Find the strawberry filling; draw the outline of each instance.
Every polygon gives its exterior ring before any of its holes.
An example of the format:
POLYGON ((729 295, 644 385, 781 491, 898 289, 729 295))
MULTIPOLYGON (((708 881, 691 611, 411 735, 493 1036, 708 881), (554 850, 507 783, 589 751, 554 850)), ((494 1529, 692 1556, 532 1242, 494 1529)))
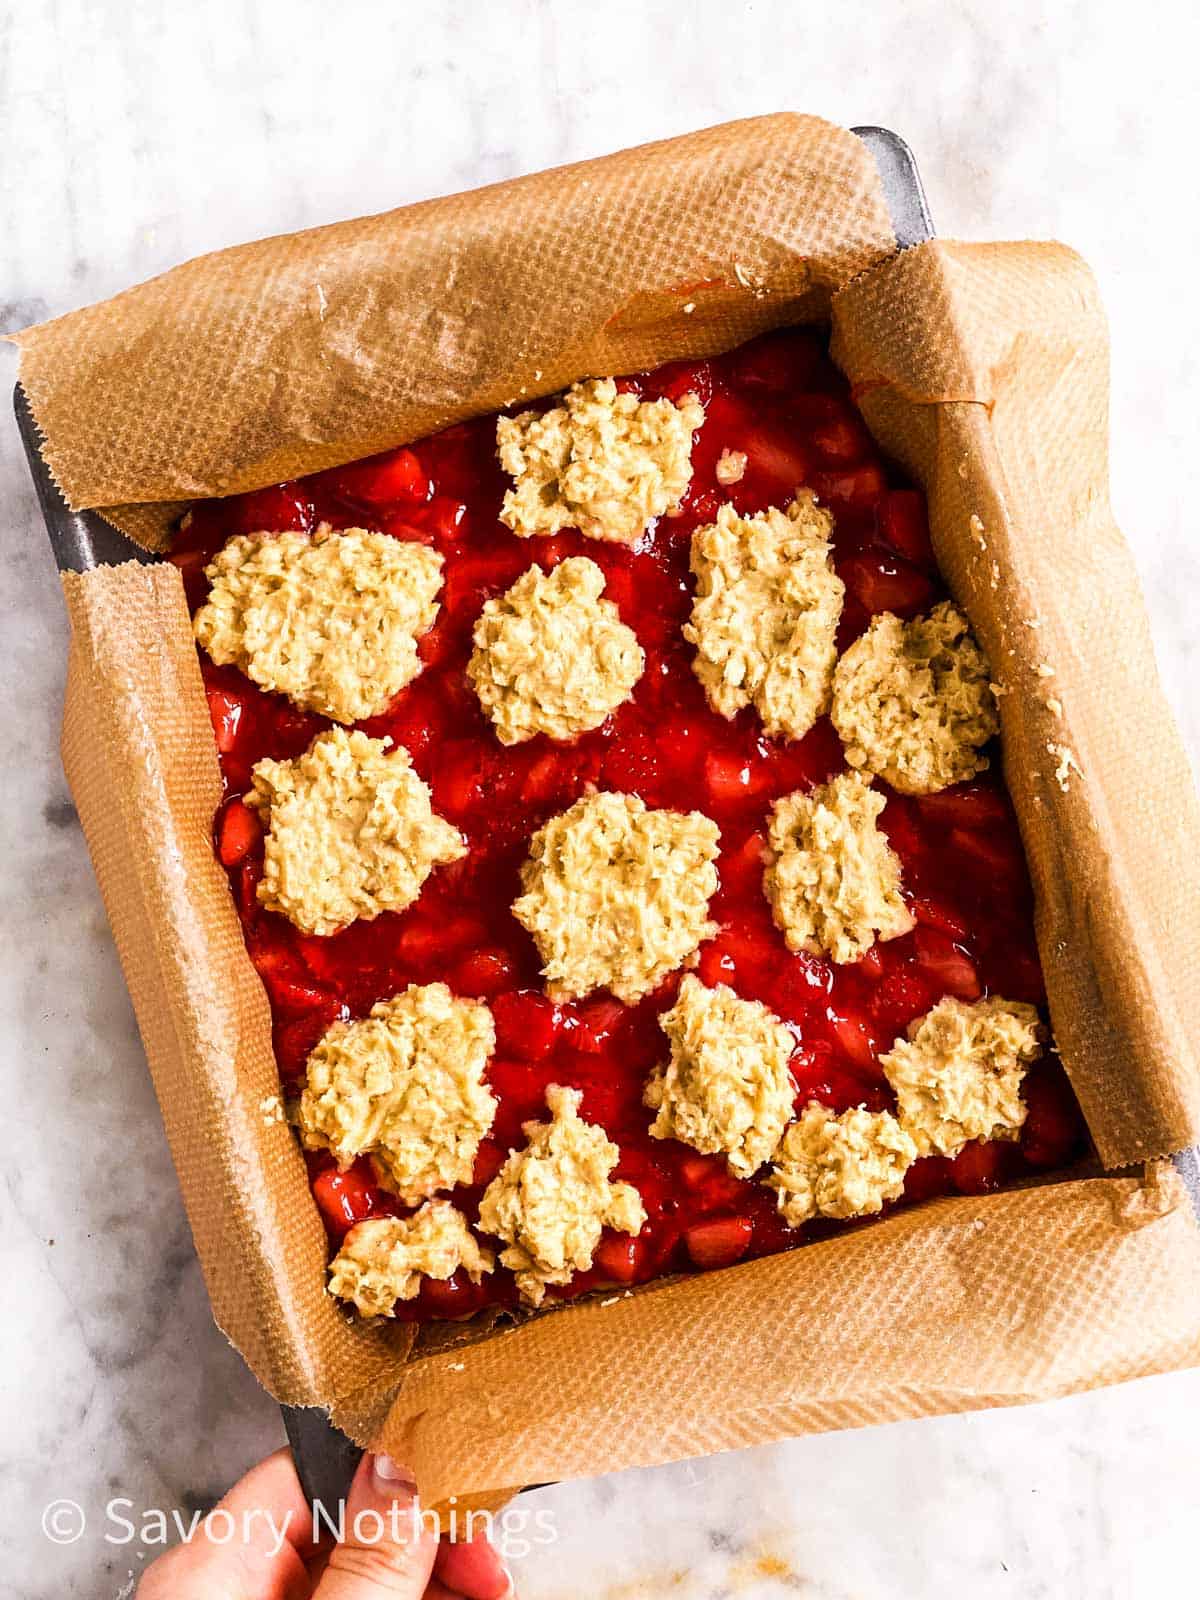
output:
MULTIPOLYGON (((526 1120, 544 1116, 547 1084, 580 1088, 584 1117, 603 1126, 622 1152, 616 1175, 638 1186, 649 1220, 637 1239, 605 1233, 591 1267, 557 1296, 727 1265, 796 1244, 764 1186, 732 1177, 722 1159, 650 1137, 643 1082, 667 1051, 656 1017, 675 999, 678 973, 634 1008, 603 993, 556 1005, 541 994, 537 951, 509 912, 531 832, 593 785, 629 791, 653 805, 703 809, 721 826, 720 887, 711 907, 720 931, 700 949, 699 975, 766 1003, 796 1032, 797 1108, 813 1097, 836 1109, 894 1104, 877 1060, 909 1023, 947 993, 969 999, 991 993, 1044 1006, 1027 871, 1011 806, 997 771, 933 797, 890 796, 881 821, 899 858, 916 928, 845 967, 787 948, 762 898, 761 855, 766 814, 775 797, 827 780, 844 766, 838 738, 825 718, 800 742, 766 739, 752 710, 726 722, 708 708, 680 630, 691 605, 689 537, 727 499, 743 514, 787 504, 798 486, 808 485, 835 512, 835 562, 848 590, 837 643, 844 649, 882 608, 910 617, 943 597, 921 495, 879 454, 818 334, 786 329, 706 362, 673 364, 620 382, 645 397, 699 395, 708 409, 693 450, 693 478, 679 514, 657 520, 633 549, 565 534, 518 540, 497 519, 507 482, 495 459, 495 418, 479 418, 397 451, 263 491, 197 505, 173 552, 193 609, 205 598, 204 562, 235 533, 361 525, 434 546, 445 559, 440 615, 419 645, 424 671, 365 731, 405 745, 442 814, 467 835, 469 856, 432 874, 414 906, 323 938, 308 937, 257 903, 263 829, 242 801, 256 760, 296 757, 328 722, 201 658, 226 796, 214 822, 214 850, 229 874, 248 949, 270 997, 277 1059, 286 1088, 298 1089, 308 1052, 334 1019, 360 1016, 410 982, 441 981, 492 1006, 498 1039, 488 1076, 500 1106, 472 1179, 451 1196, 470 1218, 526 1120), (544 567, 583 553, 605 570, 608 594, 646 651, 646 670, 633 695, 602 727, 563 746, 540 736, 509 749, 499 745, 464 675, 479 609, 535 562, 544 567), (744 475, 722 487, 715 466, 725 450, 746 454, 744 475)), ((1060 1065, 1050 1056, 1028 1075, 1026 1124, 1018 1141, 967 1146, 955 1161, 929 1157, 911 1167, 900 1204, 953 1192, 972 1194, 1068 1163, 1086 1149, 1085 1127, 1060 1065)), ((325 1155, 308 1155, 312 1187, 333 1244, 361 1218, 404 1211, 378 1184, 366 1159, 342 1175, 325 1155)), ((460 1273, 397 1308, 407 1318, 459 1317, 516 1299, 511 1276, 500 1269, 476 1287, 460 1273)), ((848 1224, 816 1222, 802 1236, 818 1238, 848 1224)))

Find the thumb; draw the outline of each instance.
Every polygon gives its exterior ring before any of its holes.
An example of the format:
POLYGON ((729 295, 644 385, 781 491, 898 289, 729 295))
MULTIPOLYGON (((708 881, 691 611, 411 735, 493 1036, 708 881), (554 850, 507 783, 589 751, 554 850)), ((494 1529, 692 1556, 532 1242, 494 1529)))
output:
POLYGON ((313 1595, 314 1600, 421 1600, 430 1577, 438 1547, 437 1530, 423 1523, 416 1486, 405 1469, 389 1457, 365 1455, 359 1466, 347 1499, 341 1540, 335 1547, 313 1595))

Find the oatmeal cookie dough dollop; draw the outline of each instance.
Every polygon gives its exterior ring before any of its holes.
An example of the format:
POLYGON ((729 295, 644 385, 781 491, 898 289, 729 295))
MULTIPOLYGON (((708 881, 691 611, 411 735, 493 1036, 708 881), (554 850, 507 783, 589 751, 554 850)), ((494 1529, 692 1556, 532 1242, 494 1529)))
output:
POLYGON ((890 1052, 880 1056, 880 1064, 895 1091, 900 1119, 923 1156, 931 1153, 954 1157, 970 1139, 1016 1139, 1025 1120, 1026 1108, 1019 1092, 1027 1067, 1042 1054, 1041 1029, 1035 1007, 993 996, 968 1003, 949 996, 909 1026, 906 1039, 897 1040, 890 1052))
POLYGON ((564 560, 548 573, 533 565, 501 596, 488 600, 474 630, 474 649, 467 670, 482 706, 491 719, 501 743, 510 746, 542 733, 556 740, 567 740, 599 726, 630 694, 644 670, 645 658, 634 631, 622 623, 615 603, 602 597, 606 583, 603 572, 591 559, 576 557, 564 560))
POLYGON ((836 656, 835 639, 845 588, 832 568, 829 538, 833 525, 831 514, 818 506, 809 491, 802 491, 785 512, 773 507, 752 517, 739 516, 732 505, 721 506, 715 523, 695 530, 691 546, 691 568, 697 579, 696 597, 683 636, 696 647, 693 667, 714 710, 729 719, 748 704, 756 707, 768 735, 800 739, 828 708, 836 656))
POLYGON ((581 1092, 552 1084, 545 1093, 552 1121, 525 1123, 526 1146, 512 1153, 484 1193, 478 1214, 481 1229, 507 1243, 499 1261, 514 1272, 521 1295, 534 1306, 541 1303, 547 1285, 568 1283, 575 1272, 589 1269, 604 1226, 635 1236, 645 1224, 646 1215, 639 1193, 631 1184, 609 1180, 620 1153, 601 1128, 583 1121, 579 1113, 581 1092))
POLYGON ((833 679, 832 720, 843 742, 849 763, 883 778, 899 792, 926 795, 971 778, 990 764, 980 750, 999 730, 987 660, 969 632, 968 621, 951 602, 942 602, 927 616, 904 622, 892 613, 877 614, 864 634, 840 658, 833 679))
POLYGON ((532 410, 496 423, 499 463, 515 481, 502 502, 501 520, 519 536, 550 534, 571 527, 592 538, 633 545, 653 518, 677 507, 691 479, 692 433, 703 423, 704 411, 696 396, 686 395, 677 405, 668 399, 642 400, 632 393, 619 393, 613 379, 590 379, 572 385, 561 404, 541 413, 532 410))
POLYGON ((789 1227, 798 1227, 815 1216, 844 1218, 880 1212, 883 1202, 900 1197, 907 1169, 917 1157, 917 1145, 892 1114, 853 1108, 836 1115, 829 1108, 815 1101, 787 1128, 766 1184, 776 1190, 778 1209, 789 1227))
POLYGON ((208 600, 194 615, 194 635, 215 663, 234 665, 263 688, 287 695, 295 704, 347 724, 383 713, 397 693, 422 671, 416 641, 435 621, 442 576, 442 556, 424 545, 361 529, 333 530, 323 523, 311 537, 295 532, 245 534, 229 540, 205 571, 211 585, 208 600))
POLYGON ((876 821, 886 806, 886 796, 872 789, 863 775, 849 771, 806 793, 797 791, 774 802, 768 829, 769 857, 763 884, 776 921, 790 949, 828 955, 836 964, 857 961, 879 939, 888 940, 910 932, 914 920, 900 894, 901 866, 876 821))
POLYGON ((547 992, 556 1000, 575 998, 604 987, 631 1005, 687 960, 718 927, 708 917, 708 902, 717 889, 718 826, 701 813, 648 808, 638 796, 603 791, 583 797, 535 832, 521 877, 524 894, 513 903, 513 913, 533 937, 542 960, 547 992))
POLYGON ((707 986, 691 973, 682 980, 676 1004, 658 1019, 670 1043, 670 1060, 656 1069, 646 1086, 644 1102, 659 1112, 649 1131, 658 1139, 675 1138, 704 1153, 723 1153, 736 1176, 749 1178, 775 1151, 792 1112, 796 1089, 787 1066, 796 1042, 786 1025, 760 1002, 741 999, 726 985, 707 986))
POLYGON ((446 1199, 432 1199, 406 1218, 383 1217, 366 1219, 351 1228, 329 1268, 329 1293, 353 1304, 364 1317, 393 1316, 397 1301, 415 1299, 423 1276, 445 1281, 461 1267, 475 1284, 494 1269, 494 1254, 474 1237, 462 1213, 446 1199))
POLYGON ((380 1183, 411 1205, 437 1191, 470 1181, 479 1144, 493 1124, 497 1103, 483 1076, 495 1044, 494 1023, 486 1005, 455 997, 445 984, 409 985, 402 993, 376 1004, 365 1019, 333 1023, 310 1055, 297 1119, 302 1141, 309 1149, 328 1149, 343 1169, 365 1152, 371 1155, 380 1183))
POLYGON ((403 910, 415 900, 433 867, 463 857, 467 847, 459 832, 432 811, 430 790, 413 769, 406 749, 337 727, 317 736, 301 757, 284 761, 265 759, 255 764, 245 803, 258 813, 266 831, 263 874, 256 893, 260 902, 309 934, 328 935, 357 919, 372 920, 382 912, 403 910))

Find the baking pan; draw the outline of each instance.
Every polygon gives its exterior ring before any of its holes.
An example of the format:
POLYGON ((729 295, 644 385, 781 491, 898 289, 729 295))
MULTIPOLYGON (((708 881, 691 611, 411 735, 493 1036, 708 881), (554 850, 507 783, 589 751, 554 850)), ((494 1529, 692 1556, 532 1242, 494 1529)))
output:
MULTIPOLYGON (((14 391, 15 414, 58 570, 76 572, 132 560, 146 564, 161 558, 145 551, 92 512, 70 512, 40 455, 38 430, 19 384, 14 391)), ((301 1484, 308 1499, 332 1507, 343 1497, 361 1452, 319 1409, 282 1406, 281 1411, 301 1484)), ((877 166, 898 244, 904 249, 934 237, 934 229, 914 157, 904 140, 887 128, 860 125, 852 130, 867 146, 877 166)), ((1173 1159, 1200 1216, 1200 1147, 1183 1151, 1173 1159)))

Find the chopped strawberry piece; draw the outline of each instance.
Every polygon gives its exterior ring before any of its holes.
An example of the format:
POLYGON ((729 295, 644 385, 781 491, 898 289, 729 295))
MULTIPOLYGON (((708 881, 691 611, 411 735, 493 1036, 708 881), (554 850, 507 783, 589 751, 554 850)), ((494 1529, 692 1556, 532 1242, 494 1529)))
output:
POLYGON ((886 480, 880 466, 872 461, 856 467, 835 471, 824 471, 813 474, 811 484, 820 501, 829 505, 836 511, 842 509, 866 508, 872 506, 886 488, 886 480))
POLYGON ((450 1278, 443 1280, 427 1277, 423 1280, 419 1297, 429 1311, 439 1317, 447 1319, 461 1319, 473 1315, 485 1301, 486 1293, 481 1285, 473 1284, 465 1270, 460 1268, 450 1278))
POLYGON ((260 973, 274 1005, 284 1012, 293 1013, 309 1011, 316 1009, 326 1010, 332 1002, 336 1010, 336 1005, 327 991, 279 970, 264 970, 260 967, 260 973))
POLYGON ((983 783, 966 783, 919 797, 916 802, 923 816, 943 826, 971 829, 991 827, 1011 823, 1011 812, 1004 796, 995 786, 983 783))
POLYGON ((709 800, 714 806, 727 807, 752 801, 764 792, 767 785, 763 774, 753 761, 714 750, 706 756, 704 770, 704 784, 709 800))
POLYGON ((697 971, 702 981, 711 988, 719 984, 732 985, 736 977, 736 966, 734 956, 719 937, 717 939, 703 946, 700 952, 697 971))
POLYGON ((953 828, 946 841, 950 847, 974 859, 990 874, 1000 879, 1009 879, 1019 868, 1021 859, 1018 841, 1009 834, 998 835, 994 832, 982 833, 973 829, 953 828))
POLYGON ((875 1069, 877 1044, 874 1034, 865 1016, 847 1009, 843 1006, 841 1011, 830 1008, 827 1014, 832 1032, 843 1053, 856 1068, 869 1071, 875 1069))
POLYGON ((630 613, 634 610, 636 598, 636 581, 632 572, 627 569, 617 568, 606 571, 605 597, 616 605, 619 611, 630 613))
POLYGON ((888 611, 905 618, 916 615, 928 605, 933 593, 933 587, 929 578, 899 558, 882 553, 870 552, 853 556, 841 566, 841 575, 849 590, 871 614, 888 611))
POLYGON ((605 753, 602 771, 606 783, 615 789, 636 794, 653 804, 660 779, 659 751, 657 742, 647 735, 634 734, 614 745, 605 753))
POLYGON ((335 1000, 329 999, 321 1006, 300 1015, 293 1021, 276 1026, 273 1032, 273 1049, 281 1078, 287 1081, 296 1081, 305 1077, 308 1058, 332 1023, 345 1017, 345 1009, 335 1000))
MULTIPOLYGON (((760 425, 745 433, 739 446, 748 457, 748 479, 759 485, 765 485, 773 499, 786 505, 797 489, 809 480, 811 469, 811 456, 800 439, 777 428, 760 425)), ((723 490, 718 499, 718 504, 727 497, 723 490)))
POLYGON ((968 932, 965 920, 943 901, 930 897, 915 897, 909 902, 910 910, 918 923, 948 934, 955 939, 962 938, 968 932))
POLYGON ((235 748, 244 708, 242 699, 227 689, 210 685, 205 690, 218 753, 228 754, 235 748))
POLYGON ((733 1175, 723 1156, 694 1153, 684 1157, 679 1166, 679 1175, 688 1190, 699 1197, 707 1208, 735 1204, 743 1191, 741 1181, 733 1175))
POLYGON ((371 1176, 364 1161, 344 1172, 332 1167, 324 1170, 313 1180, 312 1189, 327 1229, 336 1241, 340 1241, 354 1225, 375 1214, 383 1193, 371 1176))
POLYGON ((555 1004, 539 993, 524 991, 497 996, 491 1008, 496 1028, 498 1049, 534 1061, 544 1058, 554 1047, 560 1029, 560 1013, 555 1004))
POLYGON ((980 1194, 997 1188, 1004 1181, 1005 1169, 1008 1159, 1015 1147, 1007 1141, 976 1141, 966 1145, 951 1164, 951 1176, 955 1187, 963 1194, 980 1194))
POLYGON ((508 953, 501 949, 485 948, 471 952, 455 968, 451 985, 458 994, 475 998, 486 999, 497 995, 511 987, 516 975, 516 963, 508 953))
POLYGON ((1031 1166, 1044 1170, 1062 1167, 1081 1151, 1084 1145, 1084 1124, 1076 1101, 1064 1072, 1057 1064, 1048 1062, 1034 1067, 1025 1078, 1022 1094, 1028 1111, 1020 1140, 1022 1153, 1031 1166))
POLYGON ((722 928, 711 943, 702 947, 699 964, 700 975, 706 983, 736 983, 748 992, 765 987, 788 957, 781 938, 766 920, 756 921, 730 924, 722 928))
POLYGON ((765 838, 759 830, 752 831, 736 850, 722 850, 718 864, 718 869, 722 891, 727 894, 744 895, 761 886, 764 872, 764 860, 765 838))
POLYGON ((261 878, 261 863, 256 857, 246 857, 240 864, 236 879, 236 892, 239 910, 244 921, 249 923, 260 909, 256 891, 261 878))
POLYGON ((425 501, 430 494, 431 484, 416 455, 408 448, 401 448, 339 469, 336 480, 338 489, 350 498, 372 505, 380 505, 397 500, 416 502, 425 501))
POLYGON ((227 803, 219 815, 217 826, 217 854, 222 864, 227 867, 235 866, 256 847, 262 837, 262 828, 256 815, 240 798, 234 798, 227 803))
POLYGON ((205 599, 208 589, 208 581, 204 571, 211 557, 207 550, 190 549, 172 552, 167 558, 180 572, 184 588, 185 598, 189 611, 194 611, 205 599))
POLYGON ((905 1176, 903 1194, 906 1201, 914 1203, 944 1195, 954 1186, 951 1163, 943 1157, 928 1157, 916 1161, 908 1170, 905 1176))
POLYGON ((436 622, 419 637, 417 643, 417 650, 423 665, 427 667, 434 666, 448 658, 460 644, 460 631, 452 618, 446 617, 436 622))
MULTIPOLYGON (((731 363, 731 376, 738 386, 751 389, 762 388, 787 393, 789 401, 810 397, 802 393, 823 380, 828 369, 828 359, 819 341, 807 330, 794 329, 785 335, 767 335, 750 341, 734 353, 731 363)), ((830 398, 822 393, 818 398, 824 400, 830 398)))
POLYGON ((695 362, 681 361, 666 364, 656 371, 654 387, 659 395, 677 404, 687 395, 695 395, 702 405, 707 403, 711 396, 712 386, 711 365, 706 361, 695 362))
POLYGON ((923 973, 940 993, 952 995, 965 1000, 975 1000, 982 992, 982 986, 975 966, 969 955, 939 930, 919 925, 913 935, 913 945, 917 961, 923 973))
POLYGON ((496 1141, 485 1137, 480 1142, 476 1154, 472 1175, 472 1186, 481 1188, 490 1183, 504 1164, 508 1155, 507 1149, 496 1141))
POLYGON ((307 532, 313 525, 311 505, 303 491, 295 483, 284 484, 254 491, 227 503, 233 514, 229 532, 243 534, 292 531, 307 532))
POLYGON ((822 468, 836 468, 856 464, 871 448, 870 439, 856 417, 848 412, 841 416, 831 418, 814 429, 811 436, 816 447, 822 468))
POLYGON ((929 1009, 934 998, 930 982, 916 971, 901 968, 887 974, 876 988, 870 1002, 871 1015, 880 1025, 896 1034, 902 1032, 909 1022, 929 1009))
POLYGON ((891 490, 882 499, 878 508, 878 530, 881 537, 904 558, 920 568, 934 569, 935 559, 930 537, 924 497, 918 490, 891 490))
POLYGON ((602 995, 578 1004, 575 1019, 578 1025, 573 1037, 575 1047, 586 1053, 599 1053, 628 1013, 627 1007, 614 997, 602 995))
POLYGON ((753 1231, 753 1223, 743 1215, 711 1219, 694 1224, 685 1231, 684 1238, 686 1249, 694 1264, 701 1269, 710 1270, 731 1265, 743 1257, 749 1246, 753 1231))
POLYGON ((443 746, 434 776, 434 790, 438 808, 449 820, 462 821, 469 816, 482 797, 483 754, 473 742, 462 739, 443 746))
POLYGON ((884 969, 883 956, 878 944, 874 944, 858 960, 856 964, 858 970, 866 976, 872 979, 878 979, 882 977, 884 969))
POLYGON ((455 550, 460 543, 468 508, 460 501, 448 496, 436 495, 420 512, 421 524, 430 535, 435 546, 444 553, 455 550))
POLYGON ((632 1283, 638 1280, 645 1257, 645 1247, 638 1238, 623 1234, 606 1233, 597 1245, 593 1259, 593 1265, 599 1282, 632 1283))

